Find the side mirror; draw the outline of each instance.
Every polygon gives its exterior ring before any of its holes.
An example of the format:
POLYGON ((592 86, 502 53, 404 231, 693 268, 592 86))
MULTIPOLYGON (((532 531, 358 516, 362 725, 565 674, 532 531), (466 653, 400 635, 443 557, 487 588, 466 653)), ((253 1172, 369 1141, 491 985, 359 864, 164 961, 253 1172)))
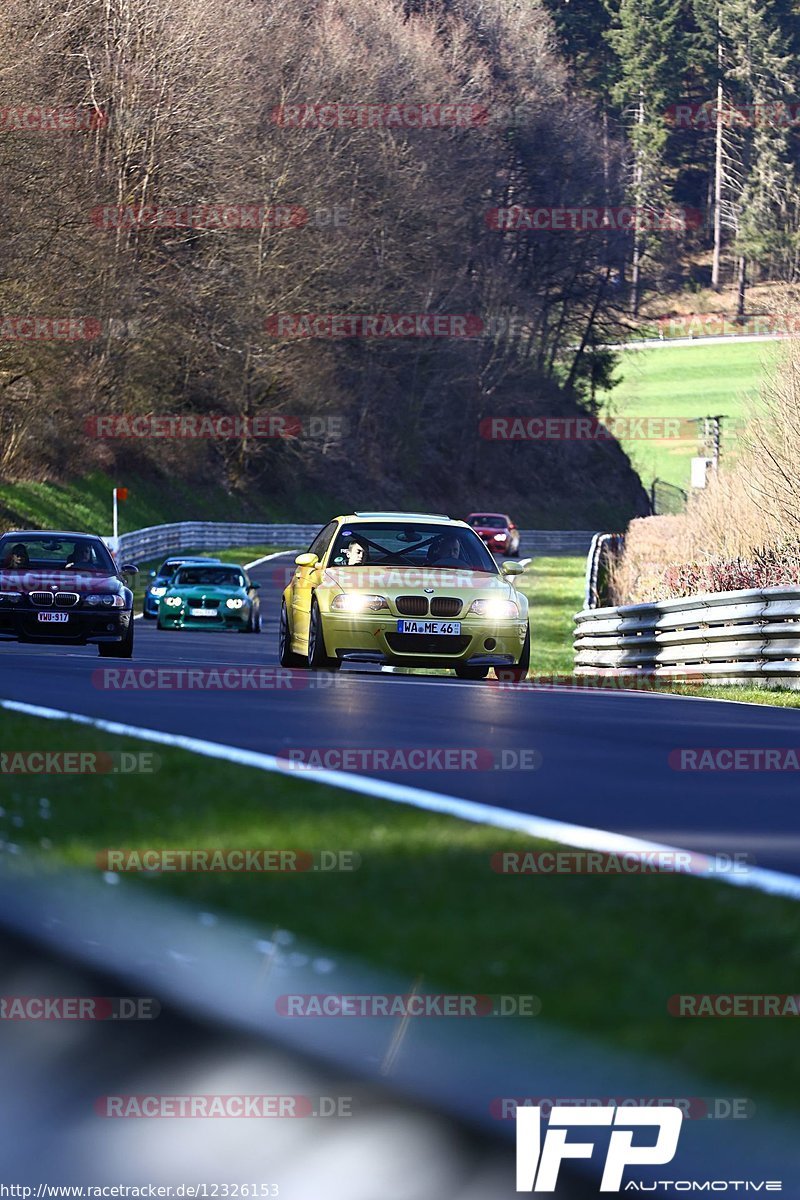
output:
POLYGON ((295 564, 301 567, 305 567, 312 568, 318 564, 319 560, 318 555, 311 553, 305 553, 295 557, 295 564))
POLYGON ((256 582, 251 582, 250 586, 252 590, 256 590, 260 589, 260 583, 256 582))
POLYGON ((123 575, 129 574, 132 575, 137 575, 139 572, 139 567, 133 564, 123 564, 120 570, 120 574, 123 575))
POLYGON ((525 569, 520 563, 511 561, 505 561, 501 567, 502 574, 506 576, 517 576, 523 574, 525 569))

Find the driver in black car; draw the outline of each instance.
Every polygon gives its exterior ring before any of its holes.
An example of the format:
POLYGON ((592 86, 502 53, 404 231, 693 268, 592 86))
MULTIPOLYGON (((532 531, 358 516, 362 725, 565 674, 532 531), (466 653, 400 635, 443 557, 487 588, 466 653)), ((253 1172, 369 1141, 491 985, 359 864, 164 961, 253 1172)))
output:
POLYGON ((5 568, 11 570, 20 570, 29 566, 29 556, 25 546, 21 543, 17 543, 11 547, 4 564, 5 568))
POLYGON ((65 569, 82 568, 92 568, 95 564, 94 554, 90 544, 86 542, 79 542, 74 545, 72 555, 65 565, 65 569))

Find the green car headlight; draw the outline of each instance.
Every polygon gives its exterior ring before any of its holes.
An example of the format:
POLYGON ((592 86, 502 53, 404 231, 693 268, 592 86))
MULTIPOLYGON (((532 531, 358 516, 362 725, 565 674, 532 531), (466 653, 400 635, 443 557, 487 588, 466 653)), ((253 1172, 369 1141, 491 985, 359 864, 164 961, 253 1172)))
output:
POLYGON ((165 597, 165 602, 168 606, 173 607, 180 607, 183 602, 181 597, 165 597))
POLYGON ((384 596, 355 592, 337 594, 332 601, 330 606, 332 611, 359 613, 370 611, 374 612, 389 609, 388 601, 384 596))
POLYGON ((495 599, 478 599, 472 603, 468 615, 484 617, 491 619, 515 619, 519 617, 519 609, 515 601, 495 599))
POLYGON ((226 607, 230 609, 239 609, 243 607, 244 601, 239 598, 230 598, 226 600, 226 607))

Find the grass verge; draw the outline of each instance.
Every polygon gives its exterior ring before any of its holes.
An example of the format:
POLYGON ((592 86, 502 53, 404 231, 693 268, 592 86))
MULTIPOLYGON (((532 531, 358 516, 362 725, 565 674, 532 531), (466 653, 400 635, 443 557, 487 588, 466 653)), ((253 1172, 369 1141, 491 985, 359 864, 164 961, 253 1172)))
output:
POLYGON ((490 856, 499 851, 535 849, 547 845, 526 837, 332 789, 301 778, 273 775, 72 725, 3 712, 3 751, 155 751, 160 763, 151 775, 7 776, 0 827, 4 855, 15 846, 14 861, 41 872, 65 866, 97 871, 97 853, 107 849, 255 848, 356 851, 362 866, 352 873, 125 875, 122 886, 164 890, 206 910, 227 912, 272 930, 282 926, 329 948, 450 990, 539 995, 543 1019, 624 1048, 663 1057, 751 1098, 762 1096, 798 1107, 797 1033, 790 1020, 681 1020, 668 1015, 668 998, 675 993, 795 993, 800 957, 800 905, 686 876, 502 875, 490 869, 490 856))

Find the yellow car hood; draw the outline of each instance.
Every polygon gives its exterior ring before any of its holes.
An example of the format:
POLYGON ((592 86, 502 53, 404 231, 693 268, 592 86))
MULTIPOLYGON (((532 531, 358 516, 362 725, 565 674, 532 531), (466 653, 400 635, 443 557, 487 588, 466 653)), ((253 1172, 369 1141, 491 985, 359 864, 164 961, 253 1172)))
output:
POLYGON ((357 591, 373 592, 389 597, 410 594, 425 594, 425 589, 434 589, 432 594, 458 596, 463 599, 471 595, 495 594, 510 598, 517 595, 513 585, 504 577, 474 570, 457 568, 434 569, 422 567, 396 566, 366 566, 355 567, 329 567, 324 574, 324 585, 339 588, 343 591, 357 591))

